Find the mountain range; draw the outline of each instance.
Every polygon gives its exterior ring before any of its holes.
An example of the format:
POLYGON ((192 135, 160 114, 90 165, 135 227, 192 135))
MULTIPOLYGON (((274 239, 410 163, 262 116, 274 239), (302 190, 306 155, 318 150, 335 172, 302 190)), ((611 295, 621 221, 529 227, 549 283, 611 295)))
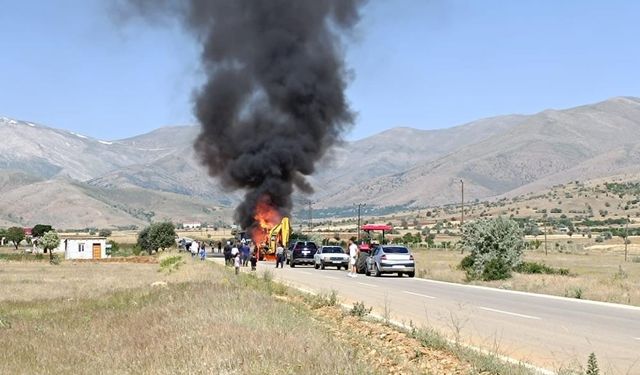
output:
MULTIPOLYGON (((640 99, 632 97, 617 97, 602 102, 563 110, 546 110, 536 114, 497 116, 446 129, 424 130, 403 127, 390 129, 362 140, 341 143, 329 151, 309 180, 315 191, 311 198, 296 194, 295 200, 300 206, 310 198, 316 207, 329 211, 367 202, 368 207, 386 207, 417 208, 459 201, 460 180, 464 180, 466 199, 482 199, 540 190, 560 183, 640 172, 640 99)), ((194 126, 166 127, 128 139, 106 141, 30 122, 0 116, 0 226, 51 223, 58 228, 112 227, 141 226, 153 220, 171 219, 177 222, 188 220, 213 222, 230 220, 230 211, 241 198, 242 192, 226 192, 208 176, 192 146, 200 128, 194 126)))

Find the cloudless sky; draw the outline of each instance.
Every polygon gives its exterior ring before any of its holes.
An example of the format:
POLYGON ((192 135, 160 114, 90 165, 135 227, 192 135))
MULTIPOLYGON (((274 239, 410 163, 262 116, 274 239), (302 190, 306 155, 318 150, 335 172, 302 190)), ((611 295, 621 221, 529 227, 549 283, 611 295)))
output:
MULTIPOLYGON (((347 95, 359 118, 347 139, 359 139, 396 126, 432 129, 449 127, 485 117, 515 113, 533 113, 549 108, 564 108, 599 101, 615 96, 640 96, 639 1, 551 0, 450 0, 370 0, 363 10, 362 20, 353 35, 346 40, 347 64, 353 73, 347 95)), ((110 0, 0 0, 0 115, 69 130, 102 139, 117 139, 137 135, 162 126, 195 123, 191 110, 191 92, 201 81, 198 68, 198 46, 175 26, 154 27, 141 22, 118 22, 109 11, 110 0)))

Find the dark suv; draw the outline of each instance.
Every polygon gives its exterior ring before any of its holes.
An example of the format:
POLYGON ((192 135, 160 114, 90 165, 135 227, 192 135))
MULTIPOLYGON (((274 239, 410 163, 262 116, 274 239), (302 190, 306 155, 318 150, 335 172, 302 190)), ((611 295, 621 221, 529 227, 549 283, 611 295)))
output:
POLYGON ((311 241, 297 241, 292 243, 287 250, 286 261, 292 268, 296 265, 301 264, 314 265, 314 256, 318 249, 315 243, 311 241))

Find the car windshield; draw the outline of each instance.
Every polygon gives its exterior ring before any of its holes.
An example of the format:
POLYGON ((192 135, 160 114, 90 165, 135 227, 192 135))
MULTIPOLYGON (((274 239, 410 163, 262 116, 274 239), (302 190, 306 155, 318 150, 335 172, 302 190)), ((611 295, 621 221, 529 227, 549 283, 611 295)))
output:
POLYGON ((317 246, 312 242, 305 242, 307 243, 302 242, 297 244, 296 244, 295 248, 296 250, 300 250, 304 248, 306 248, 310 250, 316 250, 317 248, 317 246))
POLYGON ((322 250, 323 253, 344 253, 343 249, 340 247, 324 247, 322 250))
POLYGON ((408 249, 405 247, 384 247, 383 249, 384 253, 393 254, 393 253, 398 254, 405 254, 409 253, 408 249))

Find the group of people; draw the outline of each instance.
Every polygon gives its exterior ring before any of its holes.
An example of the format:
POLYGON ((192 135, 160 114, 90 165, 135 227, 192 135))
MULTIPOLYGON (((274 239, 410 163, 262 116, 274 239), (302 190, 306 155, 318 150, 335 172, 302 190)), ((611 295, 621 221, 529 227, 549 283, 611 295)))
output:
POLYGON ((225 260, 225 264, 229 266, 234 266, 236 275, 238 274, 241 267, 246 267, 251 263, 251 270, 255 272, 257 263, 257 256, 255 247, 243 240, 240 242, 235 242, 232 244, 229 240, 224 247, 223 252, 225 260))
POLYGON ((189 251, 193 257, 199 256, 200 260, 204 261, 206 258, 206 245, 204 241, 195 241, 195 240, 191 242, 191 244, 186 249, 187 245, 185 243, 185 249, 189 251))

